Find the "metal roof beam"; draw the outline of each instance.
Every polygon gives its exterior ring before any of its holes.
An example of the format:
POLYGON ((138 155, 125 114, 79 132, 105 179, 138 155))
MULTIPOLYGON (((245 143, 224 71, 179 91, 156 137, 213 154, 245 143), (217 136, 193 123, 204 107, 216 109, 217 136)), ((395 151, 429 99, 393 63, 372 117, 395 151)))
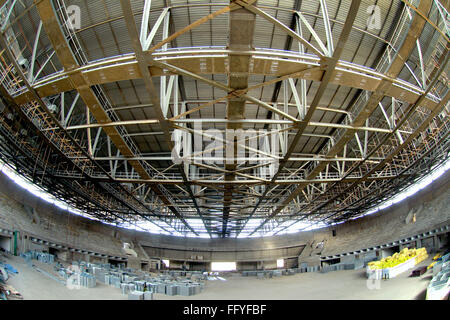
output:
MULTIPOLYGON (((353 125, 359 125, 365 122, 366 120, 378 106, 378 104, 392 85, 392 81, 388 79, 395 79, 398 75, 403 67, 404 61, 411 54, 417 39, 420 35, 425 25, 425 21, 420 15, 416 15, 413 20, 401 47, 386 73, 390 77, 382 80, 375 91, 370 97, 366 104, 353 121, 353 125)), ((252 233, 253 234, 258 230, 266 223, 282 211, 284 207, 304 189, 304 185, 300 185, 283 201, 284 202, 273 211, 252 233)), ((352 139, 355 133, 354 129, 346 129, 345 133, 339 139, 328 152, 326 156, 332 156, 337 155, 340 150, 352 139)), ((326 163, 320 163, 308 174, 308 178, 315 178, 325 167, 326 163)), ((421 12, 428 12, 431 7, 432 1, 421 1, 418 10, 421 12)))
MULTIPOLYGON (((142 44, 139 37, 134 18, 129 1, 121 0, 121 5, 128 31, 138 63, 140 72, 143 77, 144 82, 152 104, 156 106, 155 110, 166 141, 167 145, 171 151, 173 147, 169 130, 170 125, 163 112, 158 94, 154 86, 149 68, 149 62, 143 52, 142 48, 142 44)), ((183 179, 184 184, 191 197, 198 214, 202 219, 202 214, 197 204, 195 197, 194 197, 183 167, 180 164, 178 167, 183 179)), ((177 212, 178 217, 194 234, 198 235, 197 231, 193 229, 181 215, 181 214, 177 212)), ((169 37, 158 44, 161 47, 177 37, 169 37)), ((206 229, 211 237, 211 232, 203 218, 202 220, 206 229)), ((168 26, 165 26, 165 30, 168 30, 168 26)), ((169 19, 166 19, 166 23, 168 23, 169 19)), ((150 49, 151 52, 154 49, 150 49)))
MULTIPOLYGON (((50 40, 57 55, 66 72, 69 72, 69 80, 72 84, 72 87, 76 89, 83 100, 96 119, 98 123, 105 124, 113 121, 96 94, 99 92, 94 92, 83 76, 80 71, 80 67, 71 49, 63 32, 51 0, 45 0, 41 1, 36 1, 35 4, 47 35, 50 40)), ((133 141, 125 141, 119 130, 114 126, 104 127, 105 133, 109 136, 111 140, 124 156, 135 156, 135 152, 127 145, 133 141)), ((143 179, 150 179, 151 177, 146 168, 138 161, 131 161, 130 163, 143 179)), ((155 185, 153 190, 160 198, 164 203, 171 203, 161 192, 155 185)), ((179 215, 175 208, 172 208, 174 214, 179 215)))
MULTIPOLYGON (((325 70, 319 86, 310 107, 307 112, 299 127, 296 135, 290 145, 284 159, 280 161, 278 169, 271 181, 275 181, 287 162, 291 154, 294 150, 303 133, 306 128, 307 124, 311 119, 331 79, 341 55, 344 47, 348 39, 361 2, 353 0, 347 14, 346 24, 344 26, 334 52, 331 58, 327 58, 323 60, 325 70)), ((259 205, 263 200, 269 189, 267 188, 250 215, 250 217, 255 213, 259 205)), ((256 228, 255 228, 254 232, 263 226, 268 221, 267 219, 256 228)), ((246 226, 244 224, 241 230, 246 226)))

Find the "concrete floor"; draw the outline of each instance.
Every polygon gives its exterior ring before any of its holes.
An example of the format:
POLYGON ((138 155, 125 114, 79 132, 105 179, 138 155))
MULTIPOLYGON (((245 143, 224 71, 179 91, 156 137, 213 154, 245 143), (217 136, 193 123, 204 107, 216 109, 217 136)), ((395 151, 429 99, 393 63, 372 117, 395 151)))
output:
MULTIPOLYGON (((409 272, 404 273, 395 278, 378 282, 380 287, 376 289, 376 284, 370 283, 374 289, 368 288, 365 269, 357 270, 337 271, 324 274, 318 273, 305 273, 269 279, 258 279, 254 277, 243 277, 239 275, 224 276, 228 281, 207 281, 204 291, 197 295, 189 297, 154 294, 154 300, 272 300, 302 300, 306 299, 321 300, 339 299, 352 300, 375 300, 379 299, 390 300, 401 299, 405 300, 424 299, 427 286, 432 277, 430 270, 420 277, 408 278, 409 272)), ((5 261, 15 267, 20 273, 8 279, 8 284, 16 288, 26 300, 127 300, 127 296, 121 294, 121 290, 98 282, 97 287, 89 289, 69 289, 56 281, 29 267, 21 257, 8 257, 5 261)), ((430 258, 419 265, 427 265, 431 262, 430 258)), ((45 267, 41 263, 39 267, 45 267)), ((33 264, 37 264, 34 259, 33 264)))

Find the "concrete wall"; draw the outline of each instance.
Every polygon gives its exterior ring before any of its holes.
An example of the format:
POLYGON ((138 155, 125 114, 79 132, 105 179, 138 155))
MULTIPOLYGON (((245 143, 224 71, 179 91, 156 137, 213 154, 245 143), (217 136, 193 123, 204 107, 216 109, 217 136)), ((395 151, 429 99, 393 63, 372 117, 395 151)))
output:
POLYGON ((277 262, 276 260, 272 260, 270 261, 264 261, 264 269, 268 270, 269 269, 276 269, 277 267, 277 262))
MULTIPOLYGON (((194 262, 213 261, 250 261, 273 260, 275 256, 280 258, 287 257, 298 257, 303 247, 303 242, 294 247, 278 248, 256 249, 252 250, 236 247, 236 243, 227 250, 221 246, 219 248, 213 244, 209 245, 205 245, 205 249, 194 246, 174 249, 170 248, 154 247, 156 244, 150 244, 147 240, 143 240, 142 244, 148 255, 152 257, 159 257, 171 260, 181 260, 194 262)), ((162 246, 160 243, 158 246, 162 246)))
POLYGON ((251 262, 244 261, 240 262, 237 262, 236 266, 237 268, 237 270, 257 270, 257 262, 251 262))
MULTIPOLYGON (((20 231, 19 250, 33 245, 23 241, 24 236, 36 235, 58 243, 67 244, 88 250, 125 257, 125 253, 122 249, 123 242, 140 243, 144 251, 138 249, 138 259, 155 258, 183 261, 201 262, 218 261, 234 261, 243 262, 274 261, 281 258, 287 259, 292 267, 298 256, 302 254, 304 248, 318 242, 324 241, 324 248, 320 255, 325 256, 356 250, 393 241, 438 227, 449 224, 450 218, 450 171, 448 173, 413 197, 384 210, 368 216, 329 228, 280 236, 242 239, 229 238, 225 239, 183 238, 152 234, 118 228, 71 214, 34 196, 11 181, 7 176, 0 174, 0 228, 20 231), (415 213, 416 217, 415 223, 410 222, 411 213, 415 213), (24 205, 35 209, 31 213, 24 205), (332 230, 336 230, 336 236, 332 236, 332 230)), ((240 264, 246 270, 247 264, 240 264)))
MULTIPOLYGON (((25 239, 33 236, 58 243, 72 246, 101 253, 113 254, 119 256, 126 256, 122 249, 122 243, 120 237, 115 236, 116 231, 114 227, 110 227, 102 223, 74 215, 35 196, 20 187, 3 174, 0 174, 0 228, 4 228, 12 231, 19 230, 18 246, 20 251, 35 250, 43 250, 47 251, 48 246, 41 244, 37 244, 25 239), (30 211, 30 206, 34 211, 31 215, 30 211)), ((84 255, 77 256, 74 252, 74 259, 85 258, 84 255)))

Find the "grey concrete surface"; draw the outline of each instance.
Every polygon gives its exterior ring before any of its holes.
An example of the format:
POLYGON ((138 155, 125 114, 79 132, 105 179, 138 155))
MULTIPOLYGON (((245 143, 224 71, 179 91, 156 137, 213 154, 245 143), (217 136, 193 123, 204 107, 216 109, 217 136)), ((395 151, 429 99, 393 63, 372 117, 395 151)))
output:
MULTIPOLYGON (((420 277, 410 278, 408 271, 395 278, 379 281, 379 287, 372 282, 367 282, 364 270, 347 270, 325 273, 303 273, 269 279, 258 279, 254 277, 243 277, 239 275, 223 275, 226 281, 216 280, 207 282, 204 290, 200 294, 188 297, 178 296, 169 296, 157 293, 153 295, 155 300, 262 300, 266 299, 283 300, 332 300, 336 299, 355 300, 375 300, 379 299, 390 300, 409 300, 424 299, 427 285, 431 279, 431 270, 420 277)), ((120 294, 122 290, 99 283, 96 288, 86 289, 70 289, 30 268, 21 257, 13 257, 6 260, 19 270, 19 274, 11 277, 8 283, 17 289, 23 296, 25 300, 127 300, 129 296, 120 294)), ((419 265, 426 265, 430 263, 429 259, 419 265)))

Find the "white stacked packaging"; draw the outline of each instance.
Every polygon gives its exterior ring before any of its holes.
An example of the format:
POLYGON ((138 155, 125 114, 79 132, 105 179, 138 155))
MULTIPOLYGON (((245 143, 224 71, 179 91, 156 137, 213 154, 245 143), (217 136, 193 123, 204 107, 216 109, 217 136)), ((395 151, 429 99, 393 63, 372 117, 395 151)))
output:
POLYGON ((416 257, 414 257, 396 266, 390 268, 380 269, 372 269, 371 270, 369 266, 366 267, 366 274, 368 279, 377 280, 385 278, 393 278, 402 273, 412 268, 416 265, 416 257))

